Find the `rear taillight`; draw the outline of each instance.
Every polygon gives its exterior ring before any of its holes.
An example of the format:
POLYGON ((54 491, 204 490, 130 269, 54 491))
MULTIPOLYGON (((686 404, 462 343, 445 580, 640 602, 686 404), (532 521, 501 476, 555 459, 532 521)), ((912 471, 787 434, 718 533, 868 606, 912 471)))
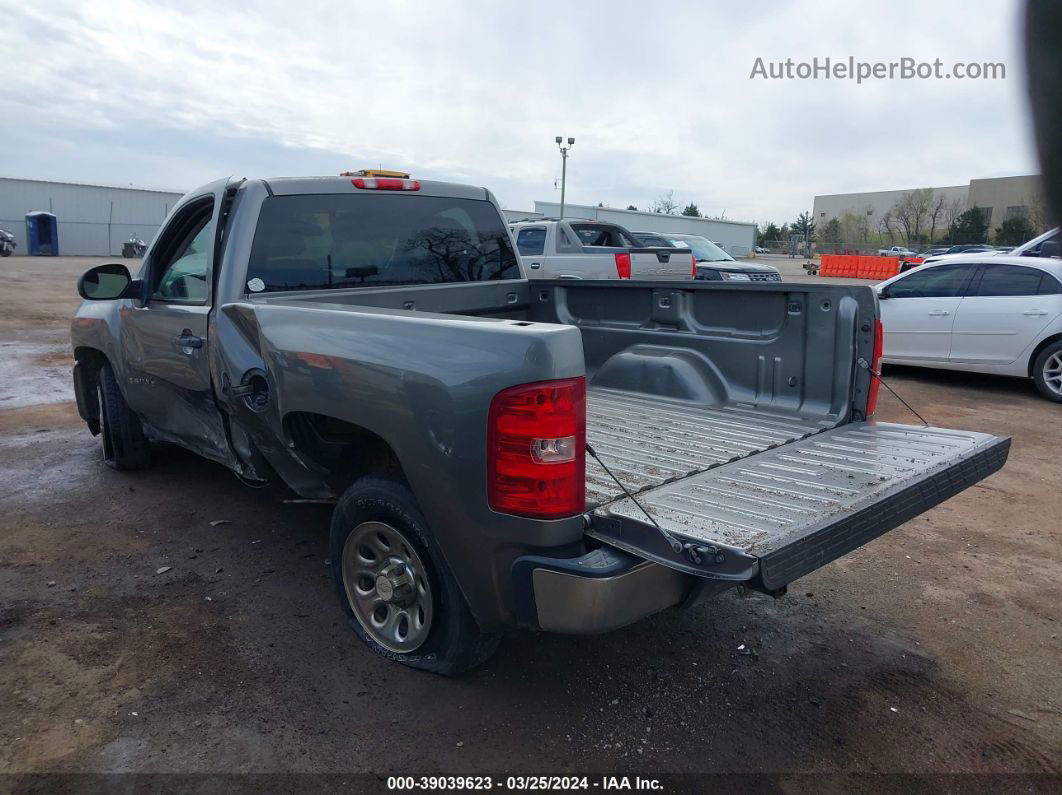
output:
POLYGON ((409 191, 420 191, 420 184, 418 180, 408 179, 376 177, 359 177, 352 179, 352 184, 359 189, 376 190, 409 191))
POLYGON ((868 418, 875 413, 880 389, 880 383, 881 361, 883 353, 883 326, 881 320, 875 320, 874 343, 871 367, 872 372, 868 395, 866 415, 868 418))
POLYGON ((696 279, 697 275, 697 264, 696 255, 691 255, 691 278, 696 279))
POLYGON ((626 252, 615 254, 615 261, 618 279, 631 279, 631 255, 626 252))
POLYGON ((488 468, 488 503, 493 511, 534 518, 553 519, 578 515, 585 511, 585 448, 586 396, 585 379, 580 377, 517 386, 499 392, 492 401, 489 409, 487 450, 488 468))

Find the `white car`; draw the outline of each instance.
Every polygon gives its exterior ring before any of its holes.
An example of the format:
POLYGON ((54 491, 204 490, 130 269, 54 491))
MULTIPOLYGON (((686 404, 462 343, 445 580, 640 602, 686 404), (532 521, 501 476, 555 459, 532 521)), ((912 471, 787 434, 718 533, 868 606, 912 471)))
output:
POLYGON ((1059 228, 1054 228, 1035 238, 1011 250, 987 249, 975 252, 960 252, 952 254, 944 253, 938 254, 925 258, 923 265, 941 261, 962 258, 1003 256, 1007 255, 1014 256, 1038 257, 1045 242, 1058 242, 1062 239, 1059 228))
POLYGON ((947 260, 902 273, 877 285, 884 335, 883 362, 890 363, 1033 378, 1040 392, 1049 399, 1062 404, 1062 260, 1056 257, 990 256, 979 258, 973 255, 957 260, 947 260))

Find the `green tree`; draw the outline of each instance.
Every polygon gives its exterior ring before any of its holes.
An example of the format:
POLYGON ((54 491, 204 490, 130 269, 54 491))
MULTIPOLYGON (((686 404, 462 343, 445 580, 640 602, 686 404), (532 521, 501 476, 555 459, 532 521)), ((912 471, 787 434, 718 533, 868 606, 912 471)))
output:
POLYGON ((702 216, 696 204, 691 202, 681 211, 681 215, 691 217, 696 217, 698 218, 702 216))
POLYGON ((792 234, 796 234, 810 242, 815 240, 816 225, 813 220, 810 212, 804 210, 790 228, 792 234))
POLYGON ((781 232, 778 226, 773 222, 769 222, 765 228, 763 234, 763 239, 765 244, 769 244, 779 240, 781 237, 781 232))
POLYGON ((988 229, 988 221, 982 208, 974 205, 959 215, 955 221, 951 237, 954 243, 961 244, 983 243, 987 239, 988 229))
POLYGON ((836 218, 831 218, 823 227, 821 233, 822 246, 836 249, 843 247, 843 234, 840 221, 836 218))
POLYGON ((1004 220, 995 232, 995 244, 1017 246, 1035 236, 1035 230, 1029 219, 1025 215, 1004 220))
POLYGON ((632 204, 630 204, 625 208, 628 210, 633 211, 637 211, 638 209, 637 207, 632 204))

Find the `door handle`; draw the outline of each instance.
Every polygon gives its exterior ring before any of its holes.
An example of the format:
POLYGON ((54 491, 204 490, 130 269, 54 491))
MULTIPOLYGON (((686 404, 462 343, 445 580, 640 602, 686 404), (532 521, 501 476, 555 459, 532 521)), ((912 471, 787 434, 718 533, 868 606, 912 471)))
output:
POLYGON ((935 310, 928 312, 929 316, 934 317, 942 317, 947 316, 951 313, 946 310, 935 310))
POLYGON ((1023 315, 1028 316, 1043 316, 1048 313, 1044 310, 1027 310, 1023 312, 1023 315))
POLYGON ((541 267, 541 263, 537 262, 532 262, 530 266, 532 270, 533 269, 538 269, 541 267))
POLYGON ((203 338, 195 335, 189 330, 185 329, 175 339, 176 345, 186 353, 191 354, 193 349, 199 349, 203 347, 204 343, 203 338))

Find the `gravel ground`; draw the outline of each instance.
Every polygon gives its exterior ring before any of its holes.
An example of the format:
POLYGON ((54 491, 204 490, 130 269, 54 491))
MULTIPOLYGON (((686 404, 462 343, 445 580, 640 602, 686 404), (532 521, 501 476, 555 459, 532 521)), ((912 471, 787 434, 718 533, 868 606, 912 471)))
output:
MULTIPOLYGON (((687 612, 670 611, 600 638, 512 633, 485 667, 460 679, 445 680, 385 662, 362 647, 340 617, 327 559, 327 506, 285 504, 281 491, 249 491, 223 469, 178 450, 164 450, 149 471, 122 475, 107 469, 57 377, 69 365, 63 345, 76 275, 95 260, 11 258, 0 264, 8 278, 0 300, 0 354, 21 381, 0 394, 0 469, 0 772, 145 772, 597 773, 950 774, 1049 774, 1037 785, 1057 786, 1062 765, 1062 685, 1059 636, 1062 613, 1062 438, 1061 407, 1039 399, 1031 382, 892 367, 886 379, 932 423, 1013 436, 1014 447, 1006 469, 936 509, 793 585, 784 599, 727 594, 687 612)), ((900 404, 883 391, 879 419, 912 421, 900 404)))

